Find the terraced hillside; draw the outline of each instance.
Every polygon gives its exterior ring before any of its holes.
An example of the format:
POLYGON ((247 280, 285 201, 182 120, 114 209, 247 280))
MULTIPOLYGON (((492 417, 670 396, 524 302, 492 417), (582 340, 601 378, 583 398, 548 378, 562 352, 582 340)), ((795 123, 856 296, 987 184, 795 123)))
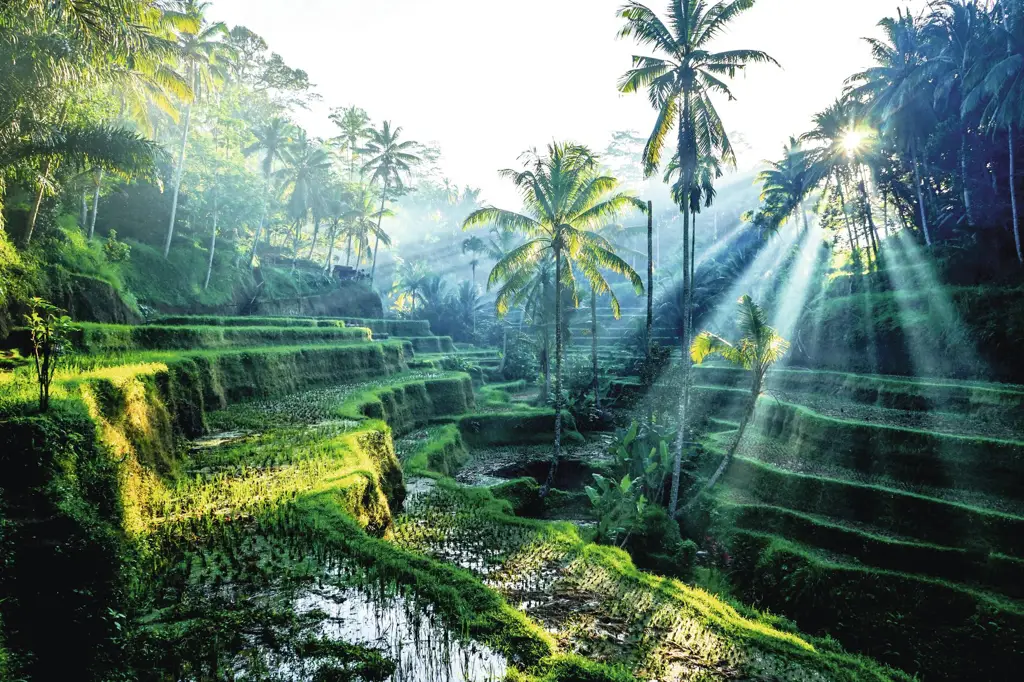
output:
POLYGON ((82 352, 56 377, 51 412, 36 414, 28 368, 0 372, 0 458, 5 474, 3 494, 5 558, 0 579, 4 655, 15 678, 52 679, 72 661, 84 679, 219 679, 225 673, 257 679, 459 679, 628 680, 634 673, 689 680, 761 677, 822 680, 903 679, 899 674, 842 651, 832 642, 802 636, 786 621, 730 605, 692 586, 639 572, 621 550, 587 544, 572 525, 517 518, 490 490, 465 488, 445 478, 479 450, 546 440, 555 415, 515 401, 516 385, 481 387, 478 401, 470 375, 433 366, 436 361, 417 357, 405 338, 375 339, 368 327, 271 318, 249 327, 238 321, 178 319, 147 327, 87 326, 75 340, 82 352), (608 620, 610 635, 566 616, 570 609, 608 620), (540 602, 523 599, 525 586, 540 602))
MULTIPOLYGON (((727 475, 693 515, 696 529, 720 537, 731 547, 731 575, 738 594, 757 606, 792 617, 803 629, 835 637, 846 646, 930 679, 1001 679, 1024 660, 1020 646, 1024 628, 1024 444, 1024 386, 792 370, 774 371, 727 475)), ((704 421, 705 466, 713 467, 734 439, 747 381, 740 370, 704 367, 696 373, 697 404, 704 421)))

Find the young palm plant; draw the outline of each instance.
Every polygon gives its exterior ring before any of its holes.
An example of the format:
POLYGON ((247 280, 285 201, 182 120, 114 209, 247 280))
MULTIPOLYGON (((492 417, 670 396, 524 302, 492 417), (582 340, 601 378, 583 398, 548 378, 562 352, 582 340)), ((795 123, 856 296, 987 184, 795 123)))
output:
POLYGON ((728 450, 721 464, 707 483, 705 490, 711 489, 727 469, 742 439, 763 388, 765 377, 770 368, 785 355, 789 347, 789 342, 781 337, 767 322, 767 315, 747 294, 739 299, 739 327, 742 337, 735 346, 722 338, 707 331, 700 332, 690 347, 690 356, 695 363, 700 364, 710 356, 717 355, 734 364, 750 371, 751 375, 750 395, 744 410, 735 439, 728 450))
POLYGON ((528 240, 510 252, 492 268, 487 287, 499 286, 495 304, 498 317, 504 317, 533 279, 536 270, 550 256, 554 261, 555 335, 555 429, 552 462, 541 492, 545 496, 550 489, 561 457, 562 407, 561 384, 563 323, 562 316, 562 293, 569 290, 578 306, 577 280, 585 280, 598 295, 609 294, 613 313, 619 317, 619 303, 601 270, 606 270, 626 276, 639 294, 643 292, 642 279, 628 264, 615 254, 611 244, 593 231, 631 208, 645 209, 646 205, 618 190, 618 180, 599 174, 597 157, 586 147, 569 143, 551 143, 543 156, 534 151, 526 153, 524 170, 503 169, 501 175, 511 180, 519 191, 526 209, 526 214, 488 207, 475 211, 464 222, 463 229, 490 224, 500 229, 521 232, 528 240))
MULTIPOLYGON (((619 84, 620 92, 631 93, 646 89, 651 103, 658 113, 654 127, 643 152, 645 176, 651 177, 661 164, 662 152, 674 126, 678 134, 675 152, 679 159, 681 171, 681 197, 688 200, 697 173, 699 156, 711 156, 729 164, 735 164, 735 155, 722 121, 711 99, 712 94, 734 98, 726 81, 752 63, 778 63, 764 52, 747 49, 713 51, 712 44, 735 18, 755 5, 755 0, 735 0, 710 3, 705 0, 671 0, 667 23, 642 3, 628 2, 618 14, 626 22, 619 36, 633 38, 641 45, 653 47, 660 56, 633 56, 633 69, 625 73, 619 84)), ((677 503, 685 429, 689 365, 686 361, 689 331, 687 326, 681 336, 684 390, 679 405, 680 434, 676 448, 670 511, 674 513, 677 503)), ((690 250, 690 211, 683 201, 680 206, 683 216, 683 278, 685 306, 689 311, 693 301, 689 274, 690 250)))

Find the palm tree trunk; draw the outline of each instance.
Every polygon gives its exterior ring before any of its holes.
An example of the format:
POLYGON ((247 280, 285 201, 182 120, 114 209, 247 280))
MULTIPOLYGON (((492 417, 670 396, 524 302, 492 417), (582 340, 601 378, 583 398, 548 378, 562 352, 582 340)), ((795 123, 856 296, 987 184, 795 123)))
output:
POLYGON ((389 186, 389 180, 385 178, 385 181, 382 193, 380 213, 378 219, 377 230, 375 236, 375 243, 373 253, 373 260, 371 269, 370 282, 371 289, 374 285, 375 279, 375 269, 377 260, 377 256, 380 238, 380 231, 384 208, 385 208, 386 196, 389 186))
POLYGON ((332 227, 330 232, 328 253, 326 257, 324 270, 328 272, 329 276, 333 274, 333 251, 334 251, 338 225, 338 220, 335 218, 332 223, 332 227))
POLYGON ((596 291, 592 286, 591 291, 591 324, 592 346, 592 386, 595 410, 600 408, 599 391, 598 356, 598 331, 596 309, 597 311, 597 300, 596 291))
POLYGON ((687 323, 691 304, 690 259, 690 213, 688 203, 692 187, 692 178, 691 151, 695 152, 688 144, 692 126, 689 93, 685 93, 683 110, 680 114, 679 131, 679 158, 684 181, 681 207, 684 219, 683 232, 683 299, 681 349, 681 371, 682 389, 678 407, 678 433, 673 466, 669 513, 673 518, 678 507, 681 477, 681 467, 686 438, 688 390, 690 370, 688 343, 689 328, 687 323))
POLYGON ((353 237, 350 233, 347 238, 346 255, 346 267, 350 267, 351 258, 352 252, 352 243, 353 237))
POLYGON ((217 227, 218 219, 217 202, 215 198, 214 203, 213 224, 211 234, 211 238, 207 270, 203 287, 204 290, 208 289, 212 273, 217 236, 217 227))
POLYGON ((91 218, 88 233, 88 239, 92 240, 94 237, 96 223, 96 219, 98 214, 98 204, 100 196, 100 191, 105 171, 101 167, 96 174, 95 185, 91 218))
POLYGON ((647 272, 647 300, 646 323, 646 355, 649 361, 651 352, 653 327, 653 203, 649 200, 647 203, 648 221, 647 232, 647 253, 648 257, 647 272))
POLYGON ((919 207, 922 228, 925 235, 926 245, 930 247, 932 243, 927 221, 927 212, 923 195, 921 178, 917 152, 917 142, 915 137, 911 142, 912 161, 914 170, 915 184, 919 207))
POLYGON ((174 231, 178 201, 190 126, 191 112, 192 106, 190 102, 186 107, 185 119, 180 149, 178 162, 175 174, 175 179, 172 200, 171 212, 163 253, 165 259, 168 257, 174 231))
POLYGON ((962 190, 966 219, 969 227, 974 227, 974 221, 972 207, 972 200, 968 182, 967 163, 968 148, 967 147, 967 133, 966 128, 961 125, 960 142, 960 167, 962 190))
POLYGON ((870 198, 867 191, 866 182, 862 168, 858 168, 859 180, 858 185, 865 214, 866 223, 865 227, 869 245, 873 251, 876 259, 878 255, 878 248, 877 233, 871 209, 870 198))
POLYGON ((835 172, 837 192, 840 200, 841 210, 844 218, 844 222, 847 229, 851 250, 855 250, 858 246, 858 242, 855 238, 846 206, 844 193, 842 187, 842 179, 837 167, 835 172))
MULTIPOLYGON (((690 269, 690 274, 689 279, 691 293, 695 286, 695 249, 696 227, 696 212, 691 213, 691 236, 690 259, 689 265, 690 269)), ((693 313, 692 292, 688 309, 687 329, 692 329, 693 321, 693 313)))
POLYGON ((23 241, 23 248, 27 248, 30 244, 38 217, 45 190, 46 180, 51 167, 51 162, 48 158, 44 163, 40 177, 39 186, 28 220, 26 232, 23 241))
POLYGON ((748 402, 748 406, 741 420, 736 436, 725 455, 721 463, 707 483, 704 488, 704 492, 710 491, 713 487, 727 470, 736 453, 751 419, 756 407, 757 397, 760 392, 758 388, 757 391, 748 402))
POLYGON ((555 416, 554 450, 546 481, 540 492, 542 499, 546 497, 553 484, 561 455, 562 407, 561 400, 562 338, 561 309, 561 283, 560 279, 562 267, 560 250, 557 245, 554 250, 555 260, 555 386, 555 398, 554 402, 555 416))
POLYGON ((298 218, 295 222, 293 236, 292 261, 292 271, 296 269, 297 260, 299 239, 301 231, 301 226, 302 218, 298 218))
MULTIPOLYGON (((267 214, 267 196, 269 192, 270 178, 269 173, 265 178, 263 193, 263 202, 260 220, 253 242, 249 258, 249 265, 250 269, 254 267, 258 244, 265 225, 267 214)), ((268 245, 269 243, 269 226, 268 229, 268 245)))
POLYGON ((1012 122, 1008 127, 1009 161, 1009 182, 1011 202, 1011 207, 1013 223, 1013 231, 1017 256, 1020 263, 1024 265, 1024 254, 1022 254, 1022 249, 1019 225, 1019 219, 1017 207, 1015 157, 1015 147, 1014 143, 1015 127, 1012 122))
POLYGON ((508 339, 508 325, 505 320, 501 320, 503 333, 502 355, 498 371, 499 373, 503 373, 506 363, 508 339))
POLYGON ((320 219, 317 215, 314 219, 314 229, 312 241, 308 259, 311 261, 313 260, 313 255, 318 239, 318 235, 320 227, 320 219))

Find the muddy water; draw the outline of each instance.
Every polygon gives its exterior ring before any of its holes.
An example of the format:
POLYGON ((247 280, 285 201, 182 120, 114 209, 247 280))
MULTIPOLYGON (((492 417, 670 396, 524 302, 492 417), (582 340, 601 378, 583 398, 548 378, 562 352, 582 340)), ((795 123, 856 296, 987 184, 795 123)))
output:
MULTIPOLYGON (((507 668, 506 660, 499 654, 476 642, 460 640, 440 624, 428 611, 400 595, 371 594, 365 588, 326 586, 303 588, 294 599, 294 607, 299 614, 317 611, 327 615, 319 626, 321 635, 331 639, 371 647, 396 663, 396 672, 388 679, 393 682, 489 682, 504 679, 507 668)), ((281 670, 296 680, 307 679, 308 671, 292 669, 281 670)))

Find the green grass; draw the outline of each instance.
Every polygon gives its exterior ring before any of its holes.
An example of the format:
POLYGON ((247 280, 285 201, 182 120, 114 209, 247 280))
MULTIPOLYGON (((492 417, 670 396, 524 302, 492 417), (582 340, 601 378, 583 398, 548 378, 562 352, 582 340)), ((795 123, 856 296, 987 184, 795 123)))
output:
MULTIPOLYGON (((153 320, 154 324, 165 326, 212 326, 235 327, 316 327, 321 326, 320 322, 314 318, 291 317, 230 316, 196 315, 169 315, 159 317, 153 320)), ((344 327, 345 323, 338 321, 328 321, 322 326, 333 327, 344 327)))
POLYGON ((767 534, 737 530, 733 542, 733 579, 743 597, 761 607, 790 616, 806 631, 830 634, 849 648, 929 679, 998 679, 1020 659, 1024 614, 1018 606, 939 580, 837 562, 793 542, 767 534))
MULTIPOLYGON (((426 475, 437 474, 445 476, 453 476, 469 456, 460 432, 454 424, 442 424, 427 428, 419 439, 401 445, 408 447, 408 451, 399 453, 403 469, 408 475, 426 475)), ((400 446, 396 442, 396 448, 400 446)))
POLYGON ((403 335, 391 334, 393 336, 403 338, 411 343, 413 348, 416 353, 434 354, 447 353, 454 353, 455 349, 451 337, 425 336, 408 337, 403 335))
POLYGON ((878 476, 922 486, 969 489, 1024 500, 1024 442, 972 436, 963 436, 828 417, 803 406, 785 403, 764 395, 759 402, 752 424, 760 434, 785 444, 787 449, 801 460, 845 468, 870 476, 878 476))
POLYGON ((370 330, 359 328, 284 326, 204 326, 200 325, 182 326, 148 325, 137 326, 78 323, 78 328, 72 335, 72 342, 78 352, 104 354, 142 350, 199 350, 225 348, 256 347, 280 345, 295 346, 323 343, 340 343, 372 340, 370 330))
POLYGON ((792 472, 742 457, 736 457, 725 476, 726 484, 765 504, 871 525, 889 532, 944 546, 967 548, 984 548, 1013 557, 1024 558, 1024 518, 950 502, 927 496, 878 486, 792 472))
MULTIPOLYGON (((555 415, 553 409, 523 409, 497 413, 464 414, 456 421, 468 446, 481 447, 499 445, 526 445, 547 444, 553 441, 555 415)), ((576 429, 575 420, 567 411, 563 416, 563 442, 583 442, 583 438, 576 429)))
POLYGON ((374 333, 385 333, 392 337, 426 337, 432 335, 428 321, 422 320, 380 319, 356 318, 328 318, 332 319, 342 319, 347 325, 370 328, 374 333))
POLYGON ((716 526, 727 532, 731 528, 768 533, 841 555, 875 568, 934 577, 960 584, 973 585, 1019 599, 1024 597, 1024 561, 1003 555, 932 544, 899 540, 842 524, 830 518, 812 515, 777 506, 728 502, 728 491, 720 491, 714 503, 716 511, 716 526))
MULTIPOLYGON (((907 679, 864 658, 843 653, 832 642, 804 638, 783 620, 731 604, 679 581, 640 572, 622 550, 586 543, 573 524, 526 519, 510 515, 510 503, 496 499, 488 489, 466 489, 443 479, 431 495, 439 499, 417 505, 428 516, 421 518, 414 511, 399 521, 395 532, 398 543, 417 550, 445 554, 446 548, 463 544, 474 548, 471 562, 490 567, 496 576, 524 571, 517 579, 528 582, 532 573, 550 565, 558 566, 558 587, 585 603, 595 603, 605 618, 632 633, 622 655, 612 660, 645 670, 641 680, 659 675, 655 672, 679 646, 704 666, 743 679, 811 679, 818 675, 831 680, 907 679), (441 514, 432 509, 450 510, 441 514)), ((585 628, 580 635, 583 644, 600 634, 585 628)), ((545 675, 543 666, 532 673, 545 675)))

